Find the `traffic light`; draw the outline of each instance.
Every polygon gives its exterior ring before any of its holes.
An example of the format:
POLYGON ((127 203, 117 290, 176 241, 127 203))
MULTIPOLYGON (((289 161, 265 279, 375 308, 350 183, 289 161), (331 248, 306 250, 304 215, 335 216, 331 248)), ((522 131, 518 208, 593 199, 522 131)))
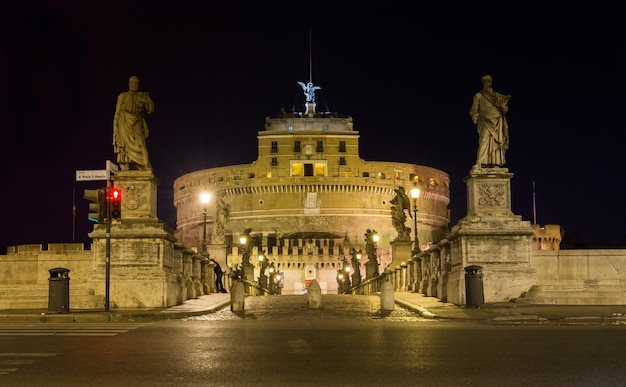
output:
POLYGON ((104 223, 105 217, 104 213, 106 208, 105 203, 105 189, 85 189, 83 198, 90 201, 89 206, 88 219, 95 223, 104 223))
POLYGON ((121 189, 115 187, 110 189, 111 217, 114 219, 120 219, 121 217, 121 189))

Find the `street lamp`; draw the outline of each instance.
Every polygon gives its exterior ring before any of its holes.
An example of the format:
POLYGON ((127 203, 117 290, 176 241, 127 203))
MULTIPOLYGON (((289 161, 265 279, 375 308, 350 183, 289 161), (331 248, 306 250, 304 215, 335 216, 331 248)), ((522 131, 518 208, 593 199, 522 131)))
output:
POLYGON ((211 193, 204 192, 200 194, 200 198, 201 202, 204 206, 203 213, 204 220, 203 221, 203 235, 202 250, 202 254, 205 258, 208 255, 207 250, 207 240, 206 236, 207 218, 207 205, 209 202, 211 197, 211 193))
POLYGON ((414 252, 416 253, 420 251, 417 229, 417 198, 418 200, 420 194, 420 190, 415 187, 410 190, 410 194, 413 200, 414 225, 414 252))
POLYGON ((258 284, 263 288, 267 288, 268 284, 267 283, 267 276, 265 275, 265 271, 268 265, 267 258, 265 255, 265 251, 262 251, 264 252, 258 255, 259 265, 259 272, 260 270, 258 284))

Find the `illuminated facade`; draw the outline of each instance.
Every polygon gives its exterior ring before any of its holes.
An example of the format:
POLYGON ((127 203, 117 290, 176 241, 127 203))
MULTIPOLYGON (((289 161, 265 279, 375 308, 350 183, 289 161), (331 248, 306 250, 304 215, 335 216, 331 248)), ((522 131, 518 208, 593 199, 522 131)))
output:
MULTIPOLYGON (((351 248, 364 251, 360 269, 361 277, 365 277, 365 233, 367 229, 376 230, 380 238, 377 247, 379 272, 391 263, 391 243, 397 235, 391 221, 391 199, 395 196, 394 189, 403 186, 407 191, 416 186, 423 192, 417 202, 417 225, 420 243, 437 242, 446 237, 448 228, 449 178, 447 173, 430 167, 405 163, 362 160, 359 155, 359 132, 354 130, 352 118, 341 114, 316 112, 314 102, 307 102, 306 113, 280 113, 274 118, 267 117, 264 131, 258 131, 258 158, 253 163, 212 168, 185 174, 174 181, 174 204, 177 210, 177 238, 186 246, 202 246, 204 206, 200 202, 200 193, 208 191, 217 199, 209 203, 207 224, 212 254, 222 265, 233 268, 242 261, 240 238, 245 229, 251 228, 252 262, 255 266, 254 281, 259 277, 257 256, 263 252, 283 275, 282 294, 296 294, 304 292, 309 281, 316 280, 324 293, 336 292, 338 288, 338 272, 349 266, 351 248), (214 255, 222 246, 225 252, 224 257, 214 255), (220 202, 226 205, 220 213, 220 202)), ((407 215, 406 226, 413 229, 412 208, 407 215)))

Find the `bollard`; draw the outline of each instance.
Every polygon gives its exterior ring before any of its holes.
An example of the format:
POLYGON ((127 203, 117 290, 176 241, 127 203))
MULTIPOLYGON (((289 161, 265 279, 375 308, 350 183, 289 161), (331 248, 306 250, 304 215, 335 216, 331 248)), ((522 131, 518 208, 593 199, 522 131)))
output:
POLYGON ((381 310, 388 311, 394 310, 395 306, 394 293, 394 288, 393 284, 389 281, 385 281, 382 285, 381 294, 381 310))
POLYGON ((320 285, 314 279, 309 285, 307 291, 307 308, 320 308, 321 304, 321 290, 320 285))
POLYGON ((245 289, 243 281, 237 281, 233 283, 231 290, 231 311, 243 311, 245 307, 245 289))

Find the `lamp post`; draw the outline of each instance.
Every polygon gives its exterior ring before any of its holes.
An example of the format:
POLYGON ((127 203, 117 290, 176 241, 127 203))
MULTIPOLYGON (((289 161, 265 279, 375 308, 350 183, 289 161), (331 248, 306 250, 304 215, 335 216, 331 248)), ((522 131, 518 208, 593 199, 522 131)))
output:
POLYGON ((245 270, 246 263, 249 263, 249 258, 247 250, 247 238, 246 236, 242 236, 241 238, 240 236, 240 241, 242 253, 241 274, 241 279, 245 280, 246 279, 245 270))
POLYGON ((265 271, 268 265, 267 258, 265 255, 265 251, 262 252, 264 253, 259 254, 258 258, 259 262, 259 279, 258 283, 260 287, 266 289, 268 286, 267 276, 265 275, 265 271))
POLYGON ((420 250, 417 229, 417 198, 418 200, 420 194, 420 190, 415 187, 410 190, 410 194, 413 200, 414 226, 414 253, 417 254, 420 250))
POLYGON ((203 213, 204 220, 203 221, 203 232, 202 251, 202 255, 203 257, 207 257, 208 253, 207 252, 207 240, 206 236, 207 218, 207 205, 209 202, 211 197, 210 193, 204 192, 200 194, 200 198, 201 202, 204 206, 203 213))
POLYGON ((269 278, 268 283, 269 289, 271 293, 276 294, 275 273, 275 266, 273 261, 269 266, 268 270, 269 272, 269 278))

